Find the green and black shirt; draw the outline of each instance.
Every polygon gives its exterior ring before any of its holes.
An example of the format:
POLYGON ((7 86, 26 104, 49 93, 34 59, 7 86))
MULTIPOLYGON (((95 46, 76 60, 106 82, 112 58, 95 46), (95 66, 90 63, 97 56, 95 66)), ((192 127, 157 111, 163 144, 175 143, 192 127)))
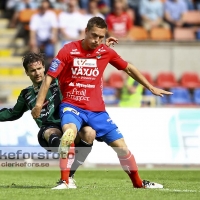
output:
MULTIPOLYGON (((59 106, 61 102, 62 96, 60 92, 58 83, 57 79, 54 79, 51 84, 49 89, 44 103, 41 112, 40 117, 36 119, 35 120, 39 128, 46 125, 51 124, 56 124, 60 126, 59 107, 59 106)), ((36 87, 32 86, 30 86, 22 90, 17 100, 17 102, 13 108, 4 108, 0 110, 0 122, 9 121, 13 121, 19 119, 26 111, 31 110, 35 106, 38 93, 40 86, 36 87)))

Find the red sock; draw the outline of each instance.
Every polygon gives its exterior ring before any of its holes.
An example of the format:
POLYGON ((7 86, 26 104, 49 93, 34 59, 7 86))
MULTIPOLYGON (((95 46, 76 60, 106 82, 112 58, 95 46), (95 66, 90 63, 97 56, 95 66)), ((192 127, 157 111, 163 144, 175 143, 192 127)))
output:
POLYGON ((125 156, 118 156, 120 163, 125 172, 128 174, 132 182, 134 187, 137 188, 141 188, 142 186, 142 180, 139 175, 138 170, 138 168, 134 157, 129 150, 129 153, 125 156))
POLYGON ((71 166, 74 160, 75 153, 74 152, 74 144, 75 143, 71 144, 71 146, 69 150, 67 158, 63 159, 60 158, 60 164, 61 180, 62 180, 66 181, 67 185, 69 181, 68 180, 71 166))

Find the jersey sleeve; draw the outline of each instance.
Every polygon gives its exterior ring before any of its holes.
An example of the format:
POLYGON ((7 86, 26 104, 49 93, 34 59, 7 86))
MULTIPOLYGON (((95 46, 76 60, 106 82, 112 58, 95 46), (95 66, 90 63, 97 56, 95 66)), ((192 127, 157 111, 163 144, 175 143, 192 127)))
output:
POLYGON ((23 91, 22 91, 19 96, 17 100, 17 102, 13 108, 4 108, 0 110, 0 122, 7 121, 13 121, 19 119, 24 113, 25 112, 30 109, 28 109, 27 105, 26 107, 25 99, 23 97, 23 91))
POLYGON ((110 59, 109 63, 119 70, 123 70, 127 67, 128 63, 128 62, 122 59, 113 49, 109 48, 110 54, 110 59))
POLYGON ((58 52, 58 53, 56 57, 53 59, 47 72, 47 74, 53 77, 54 78, 58 77, 58 76, 61 72, 62 71, 64 66, 66 65, 67 61, 67 53, 68 53, 66 45, 58 52))

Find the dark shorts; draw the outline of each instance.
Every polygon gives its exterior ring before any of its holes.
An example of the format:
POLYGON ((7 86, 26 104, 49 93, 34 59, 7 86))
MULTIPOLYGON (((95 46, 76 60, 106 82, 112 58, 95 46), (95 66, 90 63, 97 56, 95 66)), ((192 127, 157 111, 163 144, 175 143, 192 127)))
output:
POLYGON ((60 130, 62 133, 62 129, 61 126, 60 126, 57 124, 49 124, 47 125, 43 125, 40 129, 38 133, 38 141, 40 145, 41 146, 47 150, 48 151, 50 151, 48 143, 45 139, 44 136, 45 131, 48 129, 52 128, 56 128, 60 130))

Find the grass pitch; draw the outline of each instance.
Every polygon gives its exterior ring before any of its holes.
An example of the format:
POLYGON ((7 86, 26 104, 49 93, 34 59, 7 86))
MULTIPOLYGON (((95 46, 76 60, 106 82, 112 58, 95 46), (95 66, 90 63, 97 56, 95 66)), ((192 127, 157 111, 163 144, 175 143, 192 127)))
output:
POLYGON ((63 200, 129 200, 194 200, 200 200, 200 171, 196 170, 140 170, 141 178, 160 183, 164 185, 164 189, 133 189, 130 181, 127 175, 121 170, 81 170, 77 171, 75 178, 79 189, 59 190, 51 190, 51 187, 55 186, 55 182, 59 179, 59 171, 51 170, 53 171, 36 170, 28 169, 23 171, 21 170, 1 170, 0 195, 1 200, 15 199, 16 200, 63 200))

